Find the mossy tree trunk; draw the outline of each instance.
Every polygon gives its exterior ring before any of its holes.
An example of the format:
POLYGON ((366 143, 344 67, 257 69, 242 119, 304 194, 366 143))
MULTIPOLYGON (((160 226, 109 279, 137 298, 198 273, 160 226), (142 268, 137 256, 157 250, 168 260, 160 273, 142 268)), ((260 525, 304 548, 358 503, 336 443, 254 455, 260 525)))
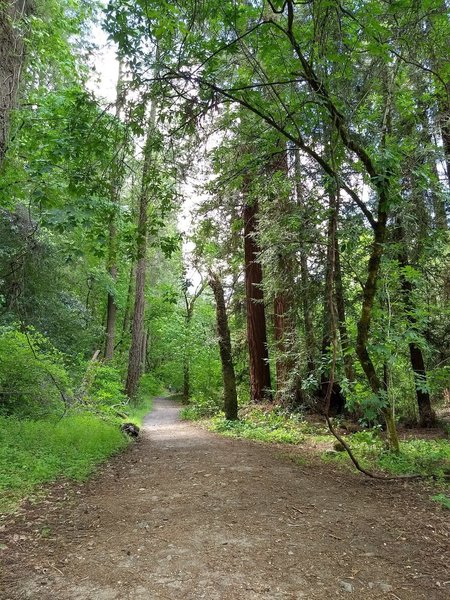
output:
POLYGON ((223 286, 221 281, 216 273, 209 271, 209 283, 214 295, 216 306, 216 312, 217 332, 221 361, 224 391, 224 406, 225 418, 229 420, 238 420, 238 407, 235 372, 233 362, 231 340, 223 286))

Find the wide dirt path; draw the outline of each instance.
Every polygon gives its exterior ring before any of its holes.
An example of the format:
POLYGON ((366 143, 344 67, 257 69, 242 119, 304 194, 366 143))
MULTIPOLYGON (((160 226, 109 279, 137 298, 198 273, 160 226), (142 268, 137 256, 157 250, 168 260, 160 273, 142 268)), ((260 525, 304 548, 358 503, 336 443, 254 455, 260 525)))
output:
POLYGON ((47 499, 36 506, 26 506, 20 515, 6 521, 0 535, 7 548, 2 551, 1 599, 78 600, 227 599, 328 600, 334 598, 418 600, 448 599, 450 592, 447 515, 429 502, 418 484, 373 482, 318 462, 300 467, 281 454, 281 449, 244 441, 223 438, 178 420, 178 407, 168 400, 158 399, 145 423, 142 438, 124 454, 115 458, 84 486, 55 485, 47 499))

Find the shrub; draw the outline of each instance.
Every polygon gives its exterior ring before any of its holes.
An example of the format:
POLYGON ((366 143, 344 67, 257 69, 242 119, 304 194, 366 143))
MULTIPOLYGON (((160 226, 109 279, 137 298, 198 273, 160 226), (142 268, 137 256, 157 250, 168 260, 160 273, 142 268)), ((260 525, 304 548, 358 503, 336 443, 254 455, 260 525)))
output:
POLYGON ((49 340, 32 328, 25 331, 20 331, 15 328, 0 328, 0 414, 24 417, 36 417, 64 410, 62 395, 70 396, 70 390, 69 377, 64 366, 63 355, 53 347, 49 340))

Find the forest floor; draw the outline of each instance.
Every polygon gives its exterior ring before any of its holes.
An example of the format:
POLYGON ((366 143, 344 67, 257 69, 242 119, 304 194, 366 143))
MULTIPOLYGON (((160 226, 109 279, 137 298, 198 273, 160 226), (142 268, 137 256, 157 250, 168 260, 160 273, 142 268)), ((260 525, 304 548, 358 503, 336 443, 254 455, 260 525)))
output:
POLYGON ((377 482, 308 457, 304 465, 297 466, 280 447, 223 437, 179 420, 179 406, 169 400, 156 399, 153 412, 146 418, 141 438, 124 453, 114 458, 86 484, 57 483, 49 487, 46 497, 35 503, 26 502, 15 514, 4 517, 0 524, 0 598, 4 600, 34 599, 45 600, 193 600, 203 598, 210 600, 329 600, 336 598, 407 600, 446 600, 450 593, 450 527, 447 512, 431 502, 421 482, 377 482))

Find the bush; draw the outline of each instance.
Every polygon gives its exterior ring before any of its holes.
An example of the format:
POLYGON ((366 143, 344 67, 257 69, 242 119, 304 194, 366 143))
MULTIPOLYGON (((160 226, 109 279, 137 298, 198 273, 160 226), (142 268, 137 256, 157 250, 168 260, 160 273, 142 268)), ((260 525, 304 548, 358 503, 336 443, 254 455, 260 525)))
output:
POLYGON ((53 347, 50 341, 32 328, 22 332, 14 328, 0 328, 0 415, 15 415, 21 417, 41 417, 64 409, 64 402, 61 395, 70 396, 70 390, 69 377, 64 366, 63 355, 53 347))
POLYGON ((97 411, 114 416, 122 412, 128 402, 128 398, 123 391, 123 384, 119 370, 106 364, 100 362, 88 363, 86 375, 87 383, 87 388, 84 393, 84 401, 97 411))

